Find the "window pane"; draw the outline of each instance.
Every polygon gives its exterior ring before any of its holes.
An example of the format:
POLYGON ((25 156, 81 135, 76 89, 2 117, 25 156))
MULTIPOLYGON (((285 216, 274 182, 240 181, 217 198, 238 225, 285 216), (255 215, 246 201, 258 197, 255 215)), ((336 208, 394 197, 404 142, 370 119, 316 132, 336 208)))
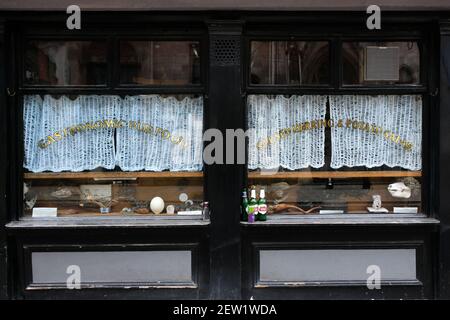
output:
POLYGON ((280 96, 254 95, 248 97, 248 126, 250 130, 248 165, 249 188, 255 187, 257 197, 260 190, 264 189, 270 215, 302 214, 399 213, 421 213, 422 149, 422 97, 415 95, 336 95, 280 96))
POLYGON ((39 211, 54 210, 58 216, 139 216, 151 213, 172 214, 193 214, 196 218, 201 218, 200 205, 203 199, 202 149, 203 97, 148 95, 120 97, 111 95, 84 95, 76 97, 27 95, 24 99, 24 166, 26 170, 24 178, 24 206, 26 215, 39 215, 39 211))
POLYGON ((176 85, 199 84, 201 80, 200 77, 200 51, 199 42, 195 41, 121 41, 120 46, 120 83, 125 84, 152 85, 176 85))
POLYGON ((290 85, 310 85, 325 84, 329 83, 329 47, 328 42, 312 41, 251 41, 251 84, 290 85))
POLYGON ((345 42, 343 45, 343 84, 416 84, 420 83, 420 54, 418 46, 416 42, 345 42))
POLYGON ((28 41, 25 56, 25 69, 24 80, 26 84, 35 85, 100 85, 106 83, 107 67, 107 46, 105 41, 28 41))

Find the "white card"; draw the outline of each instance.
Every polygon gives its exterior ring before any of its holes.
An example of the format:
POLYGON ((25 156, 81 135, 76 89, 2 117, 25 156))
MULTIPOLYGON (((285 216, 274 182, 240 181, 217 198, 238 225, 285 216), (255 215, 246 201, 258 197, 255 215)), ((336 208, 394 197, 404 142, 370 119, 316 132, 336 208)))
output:
POLYGON ((45 207, 34 207, 32 213, 32 217, 35 218, 53 217, 57 217, 57 208, 45 207))
POLYGON ((371 207, 367 207, 367 210, 372 213, 388 213, 389 211, 385 208, 378 208, 378 209, 371 207))
POLYGON ((180 211, 176 213, 179 215, 201 215, 202 213, 202 211, 198 210, 194 210, 196 211, 180 211))
POLYGON ((414 214, 418 213, 418 207, 394 207, 393 210, 394 213, 414 213, 414 214))
POLYGON ((319 211, 319 214, 342 214, 345 212, 342 210, 330 210, 324 209, 319 211))

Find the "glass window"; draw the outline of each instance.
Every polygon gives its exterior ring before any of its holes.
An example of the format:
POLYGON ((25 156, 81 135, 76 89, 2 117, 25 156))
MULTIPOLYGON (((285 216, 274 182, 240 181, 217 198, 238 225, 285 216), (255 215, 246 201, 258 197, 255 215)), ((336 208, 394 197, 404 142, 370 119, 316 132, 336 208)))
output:
POLYGON ((198 84, 201 82, 200 69, 200 47, 198 41, 120 41, 120 83, 125 84, 148 85, 177 85, 198 84))
POLYGON ((417 42, 344 42, 342 47, 343 79, 343 84, 354 85, 387 84, 420 84, 420 52, 417 42))
POLYGON ((51 96, 25 95, 24 100, 24 166, 26 170, 24 177, 24 215, 36 217, 56 215, 60 217, 104 216, 146 216, 157 213, 160 217, 201 217, 201 203, 203 199, 202 148, 203 100, 201 96, 186 95, 182 96, 144 95, 123 97, 112 95, 51 96))
POLYGON ((250 84, 277 85, 317 85, 329 83, 329 75, 330 69, 329 65, 330 55, 328 42, 324 41, 251 41, 250 84))
POLYGON ((30 85, 54 85, 58 86, 75 85, 99 85, 106 84, 107 70, 107 45, 105 41, 36 41, 27 41, 25 57, 24 83, 30 85))
MULTIPOLYGON (((399 214, 404 213, 415 214, 421 212, 422 144, 422 97, 418 95, 296 95, 289 96, 277 95, 250 95, 248 99, 248 126, 250 130, 249 142, 248 173, 249 189, 254 188, 256 197, 260 196, 259 191, 264 189, 269 215, 295 214, 301 215, 352 214, 399 214)), ((243 211, 243 220, 247 219, 243 211)))

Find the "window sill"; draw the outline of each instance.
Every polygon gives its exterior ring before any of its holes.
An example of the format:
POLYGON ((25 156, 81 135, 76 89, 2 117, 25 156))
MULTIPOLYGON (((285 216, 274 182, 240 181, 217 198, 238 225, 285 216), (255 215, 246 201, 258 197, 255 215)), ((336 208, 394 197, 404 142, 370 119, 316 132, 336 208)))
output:
POLYGON ((439 225, 440 221, 422 214, 349 214, 297 216, 280 214, 275 216, 268 216, 268 221, 251 223, 245 222, 241 222, 241 225, 247 227, 283 226, 310 225, 330 226, 339 225, 347 226, 382 225, 439 225))
POLYGON ((23 218, 18 221, 13 221, 7 224, 6 223, 6 228, 11 230, 28 229, 73 229, 106 228, 153 228, 160 227, 164 228, 179 227, 202 227, 210 225, 210 221, 205 221, 200 217, 157 217, 153 216, 151 217, 78 217, 36 218, 23 218))

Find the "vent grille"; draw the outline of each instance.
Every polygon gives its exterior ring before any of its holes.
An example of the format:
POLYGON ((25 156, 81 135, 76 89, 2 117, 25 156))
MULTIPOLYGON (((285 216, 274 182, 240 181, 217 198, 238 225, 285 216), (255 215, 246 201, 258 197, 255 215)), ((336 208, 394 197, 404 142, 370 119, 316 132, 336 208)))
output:
POLYGON ((217 66, 221 66, 238 65, 240 61, 240 47, 239 38, 211 38, 211 47, 210 56, 211 64, 217 66))

